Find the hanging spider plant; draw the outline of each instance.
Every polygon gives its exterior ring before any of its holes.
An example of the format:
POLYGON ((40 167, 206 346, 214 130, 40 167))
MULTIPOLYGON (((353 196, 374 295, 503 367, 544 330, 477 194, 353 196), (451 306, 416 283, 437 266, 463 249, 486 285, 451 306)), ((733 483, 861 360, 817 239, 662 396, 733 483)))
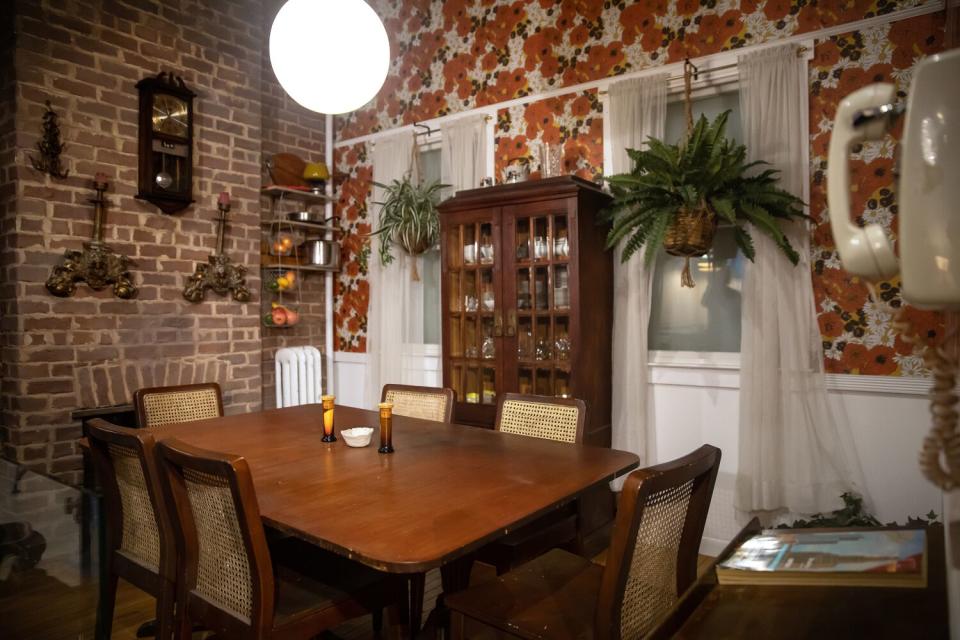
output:
POLYGON ((385 192, 384 201, 373 203, 381 206, 378 230, 370 235, 381 235, 379 248, 381 263, 386 266, 393 261, 392 246, 396 244, 411 256, 417 256, 436 246, 439 241, 440 231, 439 216, 437 208, 440 191, 448 186, 437 181, 423 185, 415 184, 408 173, 401 179, 395 179, 388 185, 374 182, 385 192))
POLYGON ((756 254, 747 223, 771 237, 789 260, 796 266, 799 256, 780 227, 781 222, 796 219, 808 219, 801 200, 778 186, 778 171, 770 168, 756 174, 749 170, 766 162, 746 162, 746 147, 725 138, 725 128, 730 111, 725 111, 711 123, 703 116, 678 144, 668 144, 651 137, 645 150, 627 150, 635 165, 632 172, 608 177, 614 200, 606 211, 606 218, 612 225, 607 238, 608 249, 623 241, 622 258, 624 262, 645 245, 645 263, 650 264, 662 244, 671 255, 688 257, 702 255, 708 251, 719 219, 733 226, 736 243, 751 262, 756 254))

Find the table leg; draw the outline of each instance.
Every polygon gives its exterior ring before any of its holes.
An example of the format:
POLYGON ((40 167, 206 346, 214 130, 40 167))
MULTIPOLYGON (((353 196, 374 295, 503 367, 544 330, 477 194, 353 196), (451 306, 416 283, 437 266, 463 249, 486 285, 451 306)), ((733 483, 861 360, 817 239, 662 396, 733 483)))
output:
POLYGON ((417 573, 409 575, 408 582, 408 610, 407 610, 409 634, 411 639, 416 637, 420 631, 423 613, 423 608, 425 585, 425 573, 417 573))
POLYGON ((450 614, 444 603, 444 595, 456 593, 468 587, 474 558, 472 554, 460 557, 441 567, 441 576, 443 591, 438 597, 434 614, 438 629, 443 629, 445 633, 449 635, 450 614))

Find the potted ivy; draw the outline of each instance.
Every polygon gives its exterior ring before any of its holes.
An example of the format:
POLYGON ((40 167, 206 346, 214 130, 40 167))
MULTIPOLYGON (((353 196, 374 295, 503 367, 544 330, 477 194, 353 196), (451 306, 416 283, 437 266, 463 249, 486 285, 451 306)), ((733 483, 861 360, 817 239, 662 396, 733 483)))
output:
MULTIPOLYGON (((381 264, 388 265, 395 259, 392 252, 393 245, 397 245, 408 254, 415 257, 436 246, 439 241, 440 231, 439 214, 437 208, 440 191, 447 186, 436 181, 426 184, 416 184, 408 173, 402 178, 393 180, 389 185, 374 182, 374 184, 384 190, 384 201, 374 203, 381 206, 378 229, 370 235, 381 235, 379 248, 381 264)), ((419 280, 415 264, 412 279, 419 280)))
POLYGON ((769 235, 794 265, 798 264, 799 256, 780 227, 782 221, 810 218, 803 211, 803 201, 778 186, 778 171, 770 168, 754 174, 750 169, 765 162, 746 162, 746 147, 725 138, 728 110, 711 122, 703 115, 679 143, 669 144, 651 137, 645 150, 626 150, 634 163, 632 172, 609 177, 613 201, 604 214, 611 225, 606 243, 609 249, 624 240, 621 260, 625 261, 645 245, 645 261, 649 266, 661 244, 668 254, 688 258, 682 278, 682 286, 694 286, 689 269, 689 258, 707 253, 720 220, 733 226, 736 242, 747 258, 753 260, 756 253, 747 223, 769 235))

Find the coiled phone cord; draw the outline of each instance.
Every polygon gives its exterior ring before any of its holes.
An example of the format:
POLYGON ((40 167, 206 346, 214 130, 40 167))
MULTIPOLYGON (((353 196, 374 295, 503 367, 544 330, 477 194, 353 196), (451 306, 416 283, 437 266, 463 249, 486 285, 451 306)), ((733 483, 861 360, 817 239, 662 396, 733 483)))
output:
POLYGON ((932 372, 933 384, 930 394, 930 407, 933 423, 923 442, 919 457, 919 465, 923 474, 932 483, 946 492, 960 487, 960 431, 957 427, 959 414, 956 407, 959 399, 956 392, 958 357, 956 350, 950 350, 948 345, 957 338, 957 328, 948 331, 943 345, 934 347, 919 335, 906 315, 904 305, 895 311, 877 295, 874 283, 867 282, 870 295, 875 304, 887 306, 893 314, 892 325, 906 344, 924 349, 922 356, 925 366, 932 372))

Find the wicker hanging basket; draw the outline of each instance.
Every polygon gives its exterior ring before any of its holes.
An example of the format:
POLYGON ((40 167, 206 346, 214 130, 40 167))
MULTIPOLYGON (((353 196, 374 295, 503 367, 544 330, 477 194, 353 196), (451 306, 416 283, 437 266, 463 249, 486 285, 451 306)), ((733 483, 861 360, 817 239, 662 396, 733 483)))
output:
POLYGON ((717 215, 708 207, 701 207, 693 210, 683 208, 679 210, 674 220, 668 228, 664 240, 664 248, 668 254, 681 257, 696 257, 708 253, 712 245, 718 222, 717 215))

